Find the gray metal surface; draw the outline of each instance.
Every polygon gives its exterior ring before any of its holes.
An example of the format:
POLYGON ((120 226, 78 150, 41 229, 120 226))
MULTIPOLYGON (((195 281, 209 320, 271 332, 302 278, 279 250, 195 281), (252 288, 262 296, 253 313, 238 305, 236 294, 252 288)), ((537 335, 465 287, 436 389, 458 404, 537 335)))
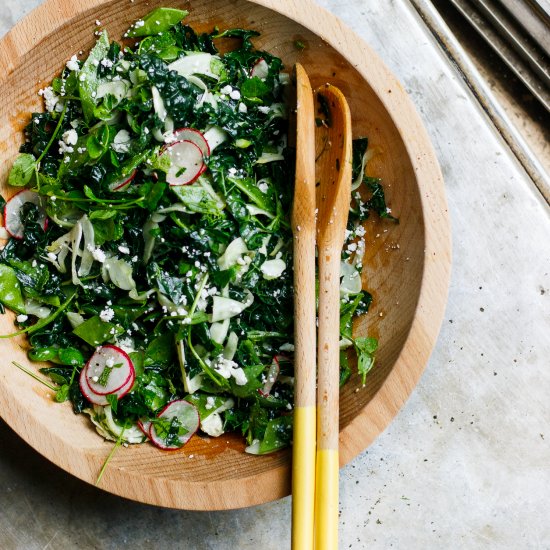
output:
MULTIPOLYGON (((550 371, 547 366, 550 355, 550 210, 524 169, 433 36, 407 1, 369 2, 362 0, 319 0, 320 4, 339 16, 383 57, 410 95, 427 127, 443 170, 453 228, 453 274, 445 321, 435 350, 424 375, 411 398, 385 433, 365 452, 342 470, 341 480, 340 548, 345 549, 513 549, 532 550, 550 548, 550 483, 550 406, 550 371)), ((215 513, 192 513, 160 509, 125 501, 83 484, 48 463, 0 423, 0 546, 1 550, 101 549, 278 550, 289 548, 290 499, 246 510, 215 513)), ((39 0, 4 0, 0 21, 0 34, 39 0)), ((10 366, 0 361, 0 370, 10 366)))
POLYGON ((495 99, 487 83, 481 76, 458 41, 449 29, 437 10, 429 0, 409 0, 438 42, 451 63, 456 66, 465 83, 469 88, 489 118, 533 181, 546 201, 550 203, 550 177, 547 167, 543 166, 512 122, 501 105, 495 99))
MULTIPOLYGON (((502 8, 497 0, 451 0, 452 3, 472 26, 485 40, 488 45, 503 59, 513 72, 517 75, 540 102, 550 111, 550 57, 533 39, 530 33, 524 29, 517 22, 506 10, 502 8)), ((546 29, 546 36, 542 35, 542 43, 547 45, 550 31, 543 21, 539 20, 546 29)), ((529 24, 533 27, 535 19, 531 19, 529 24)), ((516 6, 522 3, 517 1, 516 6)))
POLYGON ((550 55, 550 2, 547 0, 525 0, 521 1, 515 0, 498 0, 515 19, 537 43, 547 55, 550 55))

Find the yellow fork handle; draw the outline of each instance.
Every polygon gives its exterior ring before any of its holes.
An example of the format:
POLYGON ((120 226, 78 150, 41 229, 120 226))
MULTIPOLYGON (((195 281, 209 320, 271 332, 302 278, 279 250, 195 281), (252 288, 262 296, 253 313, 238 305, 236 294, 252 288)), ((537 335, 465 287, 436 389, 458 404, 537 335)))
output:
POLYGON ((316 406, 295 407, 294 414, 294 434, 292 472, 292 550, 313 550, 314 532, 313 533, 314 517, 315 463, 316 435, 316 406))

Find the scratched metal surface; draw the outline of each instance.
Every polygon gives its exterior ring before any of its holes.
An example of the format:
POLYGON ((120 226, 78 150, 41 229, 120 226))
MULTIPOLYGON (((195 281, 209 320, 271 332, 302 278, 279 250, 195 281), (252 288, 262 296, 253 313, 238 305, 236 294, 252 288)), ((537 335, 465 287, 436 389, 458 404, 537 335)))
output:
MULTIPOLYGON (((420 384, 400 414, 380 438, 341 472, 341 548, 508 548, 537 549, 550 548, 550 407, 547 400, 550 393, 550 244, 550 212, 540 194, 422 24, 407 0, 368 3, 361 0, 319 0, 320 4, 337 14, 375 49, 405 85, 426 124, 444 172, 453 227, 453 276, 446 316, 438 344, 420 384)), ((257 549, 276 550, 289 547, 290 499, 246 510, 214 513, 192 513, 160 509, 125 501, 84 485, 42 459, 0 421, 0 549, 30 550, 48 548, 114 549, 121 548, 257 549)), ((0 35, 41 0, 3 0, 0 15, 0 35)))

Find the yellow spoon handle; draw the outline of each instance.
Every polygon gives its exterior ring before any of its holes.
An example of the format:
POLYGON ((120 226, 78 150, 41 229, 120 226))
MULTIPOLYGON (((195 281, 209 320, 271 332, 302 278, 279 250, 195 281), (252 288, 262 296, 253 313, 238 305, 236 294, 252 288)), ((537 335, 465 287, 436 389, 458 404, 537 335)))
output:
POLYGON ((339 472, 338 451, 339 404, 339 308, 340 244, 332 249, 326 248, 321 244, 319 248, 319 282, 318 377, 317 400, 317 439, 315 505, 315 550, 335 550, 338 546, 338 506, 339 502, 338 487, 339 472))
POLYGON ((331 449, 317 450, 316 463, 316 473, 317 481, 315 499, 315 505, 316 509, 315 516, 315 550, 334 550, 338 548, 338 514, 339 492, 339 463, 338 450, 331 449))

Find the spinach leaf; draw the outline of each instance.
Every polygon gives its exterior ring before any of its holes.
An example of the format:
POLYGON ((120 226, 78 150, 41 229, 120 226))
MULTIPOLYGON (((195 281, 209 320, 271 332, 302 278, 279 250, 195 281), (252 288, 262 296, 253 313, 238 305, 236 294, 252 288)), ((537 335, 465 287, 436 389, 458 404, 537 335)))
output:
POLYGON ((21 153, 16 159, 9 173, 8 180, 8 184, 12 186, 25 186, 29 184, 37 169, 36 159, 32 154, 26 153, 21 153))
POLYGON ((101 60, 105 58, 109 52, 110 44, 106 30, 103 30, 97 42, 84 63, 80 71, 78 87, 82 110, 86 123, 90 126, 94 115, 94 110, 97 104, 97 91, 100 80, 98 76, 98 67, 101 60))
POLYGON ((258 454, 267 454, 288 446, 292 439, 292 432, 293 420, 292 416, 281 416, 268 421, 263 437, 260 442, 258 450, 258 454))
POLYGON ((8 266, 0 263, 0 302, 7 307, 21 314, 25 314, 25 306, 21 291, 21 287, 18 279, 17 278, 15 270, 8 266))
POLYGON ((124 329, 118 325, 102 321, 99 316, 93 316, 76 327, 72 332, 91 346, 96 347, 112 339, 116 336, 123 333, 124 329))
POLYGON ((165 32, 183 20, 188 15, 189 11, 171 8, 161 7, 154 10, 142 19, 136 22, 127 32, 127 36, 132 38, 137 37, 142 37, 152 35, 157 35, 165 32))

